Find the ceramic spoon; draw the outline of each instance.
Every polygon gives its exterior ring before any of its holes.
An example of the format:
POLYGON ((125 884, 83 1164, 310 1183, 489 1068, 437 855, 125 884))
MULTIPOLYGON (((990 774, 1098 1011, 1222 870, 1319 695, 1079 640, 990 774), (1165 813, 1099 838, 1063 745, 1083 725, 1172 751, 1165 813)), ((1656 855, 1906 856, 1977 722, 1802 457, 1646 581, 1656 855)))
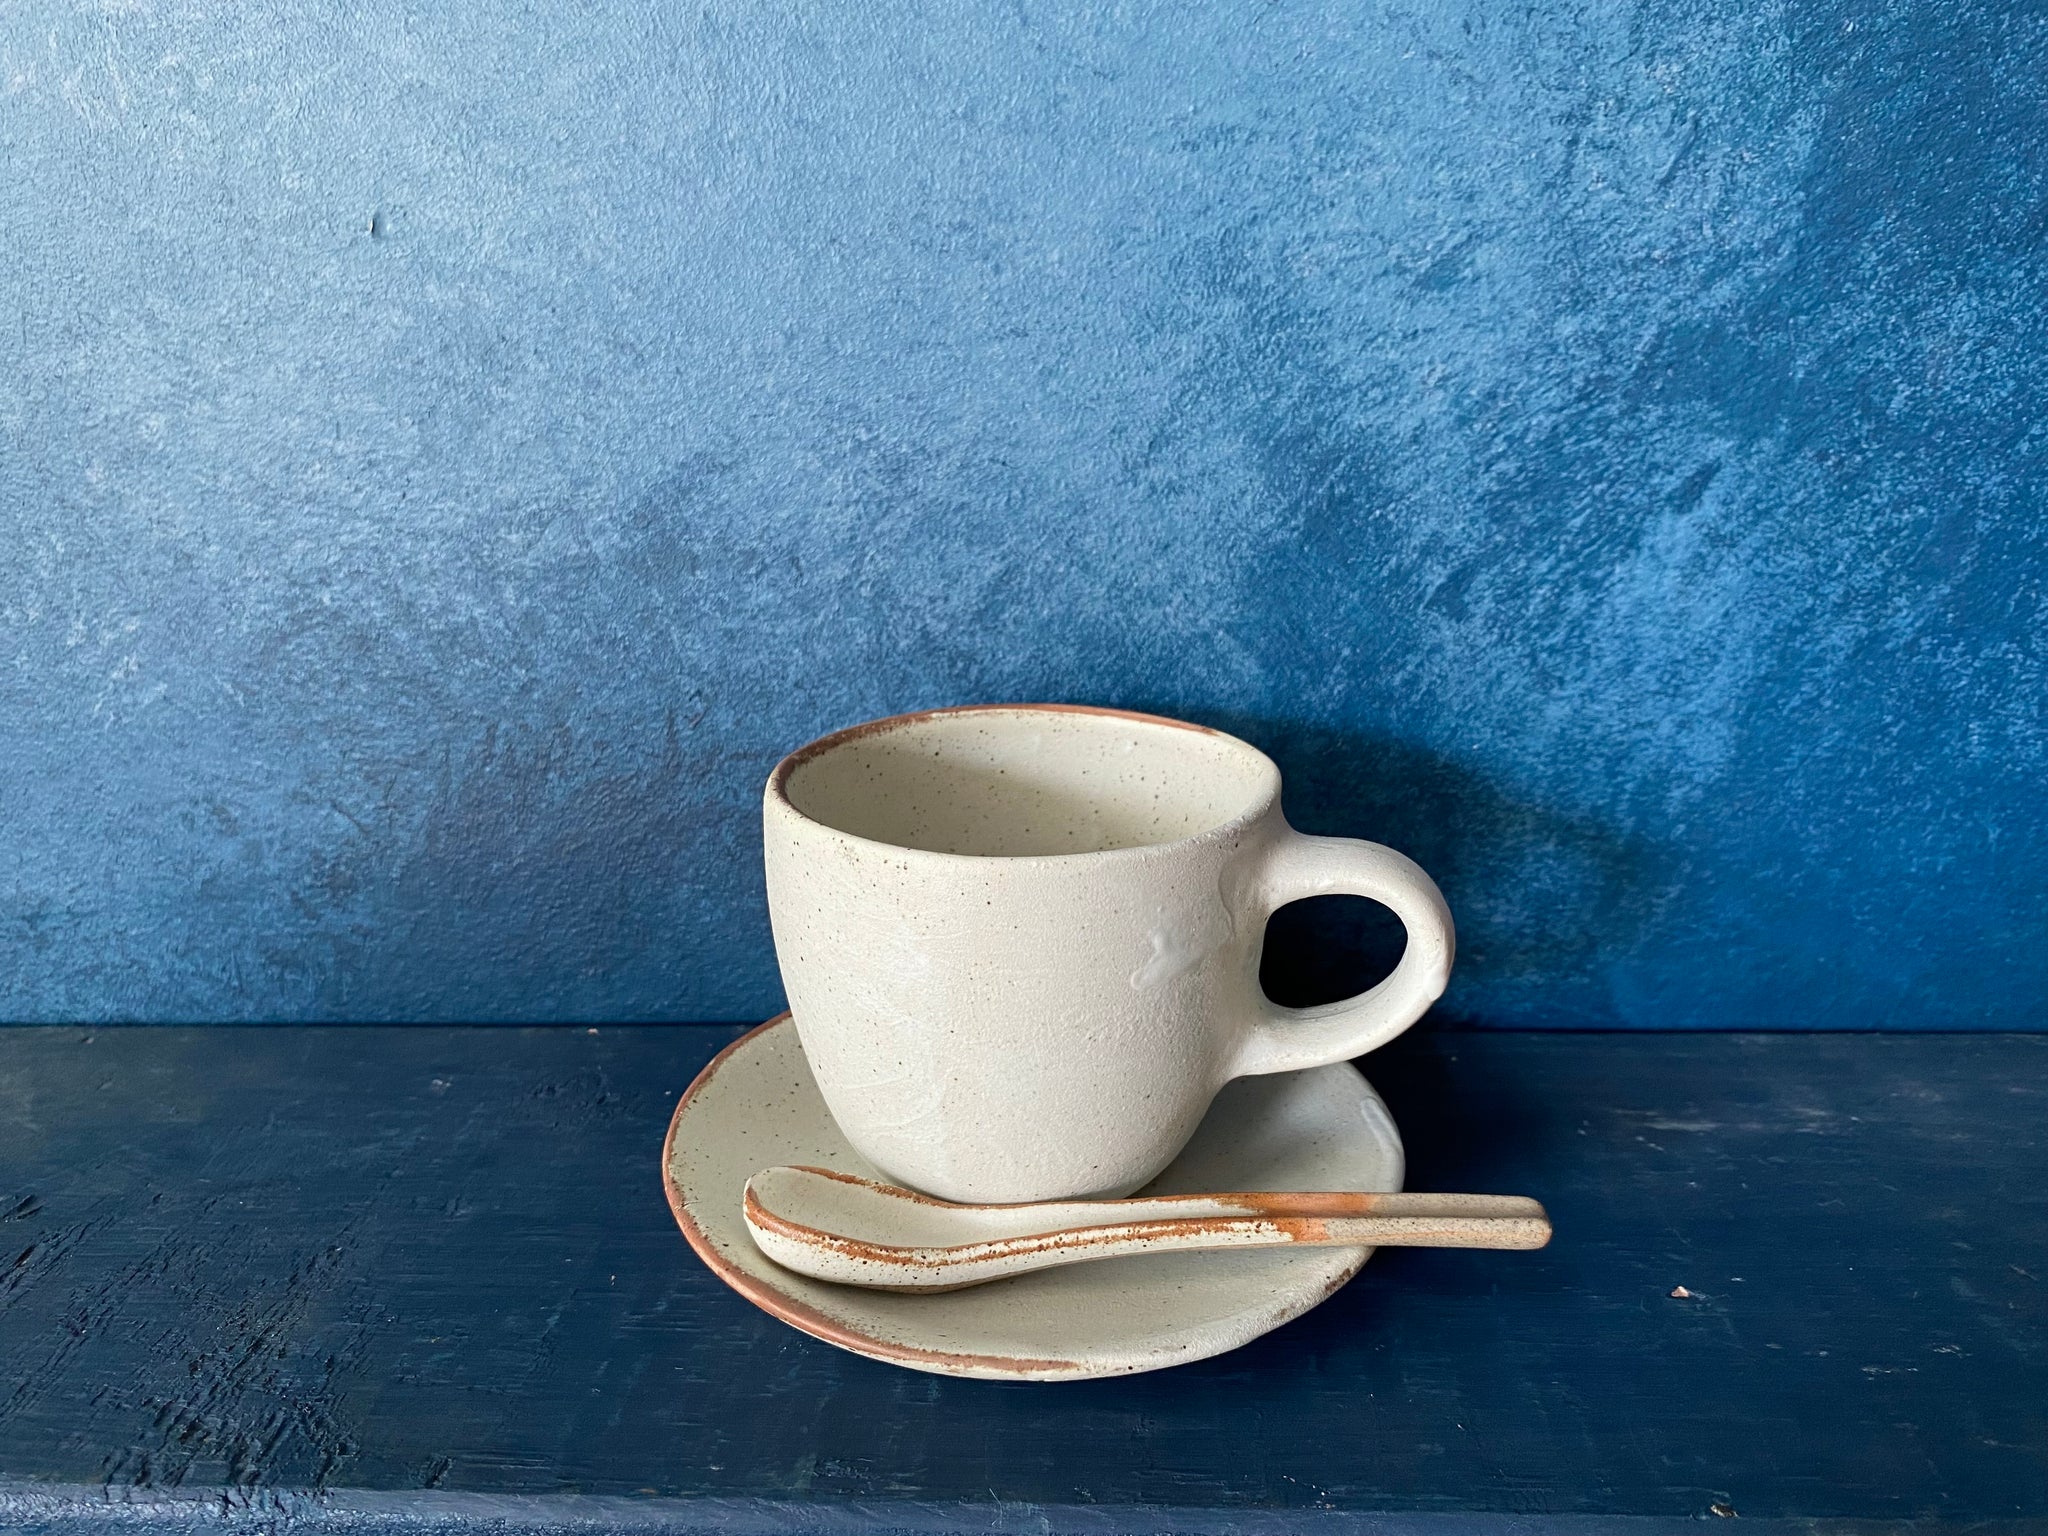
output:
POLYGON ((1135 1254, 1306 1245, 1535 1249, 1546 1245, 1552 1232, 1542 1205, 1528 1198, 1463 1194, 1254 1192, 1000 1206, 958 1205, 842 1173, 807 1167, 774 1167, 755 1174, 745 1189, 743 1217, 759 1249, 778 1264, 815 1279, 897 1291, 945 1291, 1056 1266, 1135 1254))

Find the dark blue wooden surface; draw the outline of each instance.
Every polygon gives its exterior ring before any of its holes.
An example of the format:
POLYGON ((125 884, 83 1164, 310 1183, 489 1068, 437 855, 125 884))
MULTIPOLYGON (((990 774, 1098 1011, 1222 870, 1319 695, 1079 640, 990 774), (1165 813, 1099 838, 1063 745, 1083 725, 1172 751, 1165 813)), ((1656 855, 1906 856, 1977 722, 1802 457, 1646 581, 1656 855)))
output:
POLYGON ((1148 1531, 1689 1529, 1719 1504, 1749 1528, 2048 1529, 2048 1037, 1419 1033, 1368 1063, 1409 1138, 1414 1187, 1524 1191, 1548 1201, 1560 1235, 1543 1254, 1389 1252, 1311 1316, 1229 1357, 1153 1376, 1051 1387, 944 1380, 871 1363, 792 1332, 725 1291, 688 1252, 663 1206, 656 1157, 674 1096, 731 1030, 20 1029, 0 1035, 0 1525, 35 1529, 181 1518, 349 1528, 1148 1531))

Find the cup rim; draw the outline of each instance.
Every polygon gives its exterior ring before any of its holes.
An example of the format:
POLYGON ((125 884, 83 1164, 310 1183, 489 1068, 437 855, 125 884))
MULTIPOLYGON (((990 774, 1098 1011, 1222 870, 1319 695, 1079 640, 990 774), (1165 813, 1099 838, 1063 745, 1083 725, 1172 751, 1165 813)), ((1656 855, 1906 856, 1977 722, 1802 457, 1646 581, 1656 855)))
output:
POLYGON ((780 760, 769 776, 765 791, 766 803, 797 820, 848 841, 903 856, 985 863, 1027 864, 1153 855, 1207 841, 1238 830, 1266 815, 1279 801, 1280 769, 1263 750, 1229 733, 1191 722, 1126 709, 1065 703, 1023 702, 965 704, 901 713, 841 728, 799 747, 780 760), (787 783, 795 769, 849 742, 937 718, 978 713, 1024 714, 1034 712, 1106 717, 1209 736, 1255 757, 1267 769, 1269 789, 1236 815, 1185 837, 1118 848, 1042 854, 970 854, 915 848, 851 832, 809 815, 788 798, 787 783))

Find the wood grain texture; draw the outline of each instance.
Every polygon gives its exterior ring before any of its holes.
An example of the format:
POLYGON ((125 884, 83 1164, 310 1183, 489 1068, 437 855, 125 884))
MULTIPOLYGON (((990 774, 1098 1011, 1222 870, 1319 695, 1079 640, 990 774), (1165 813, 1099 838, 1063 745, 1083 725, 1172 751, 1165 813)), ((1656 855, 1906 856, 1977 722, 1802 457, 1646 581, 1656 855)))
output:
POLYGON ((1766 1529, 2048 1529, 2048 1037, 1420 1034, 1367 1064, 1408 1136, 1412 1188, 1516 1188, 1547 1203, 1559 1237, 1542 1253, 1383 1252, 1330 1304, 1241 1352, 1157 1376, 1046 1387, 917 1376, 842 1353, 785 1328, 725 1291, 688 1252, 665 1210, 655 1160, 673 1097, 732 1030, 672 1028, 0 1030, 0 1526, 31 1530, 191 1521, 372 1529, 1245 1531, 1691 1528, 1717 1504, 1766 1529))

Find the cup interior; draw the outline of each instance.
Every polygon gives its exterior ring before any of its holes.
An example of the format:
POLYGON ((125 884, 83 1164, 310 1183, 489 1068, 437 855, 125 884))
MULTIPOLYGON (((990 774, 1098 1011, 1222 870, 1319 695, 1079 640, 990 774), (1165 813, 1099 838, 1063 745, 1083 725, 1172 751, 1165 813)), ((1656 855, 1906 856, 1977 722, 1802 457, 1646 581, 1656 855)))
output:
POLYGON ((1014 706, 935 711, 853 728, 817 742, 786 760, 770 783, 803 816, 843 832, 903 848, 970 856, 1019 857, 1091 853, 1172 843, 1201 835, 1264 808, 1278 792, 1278 769, 1257 749, 1222 733, 1152 717, 1068 706, 1014 706))

